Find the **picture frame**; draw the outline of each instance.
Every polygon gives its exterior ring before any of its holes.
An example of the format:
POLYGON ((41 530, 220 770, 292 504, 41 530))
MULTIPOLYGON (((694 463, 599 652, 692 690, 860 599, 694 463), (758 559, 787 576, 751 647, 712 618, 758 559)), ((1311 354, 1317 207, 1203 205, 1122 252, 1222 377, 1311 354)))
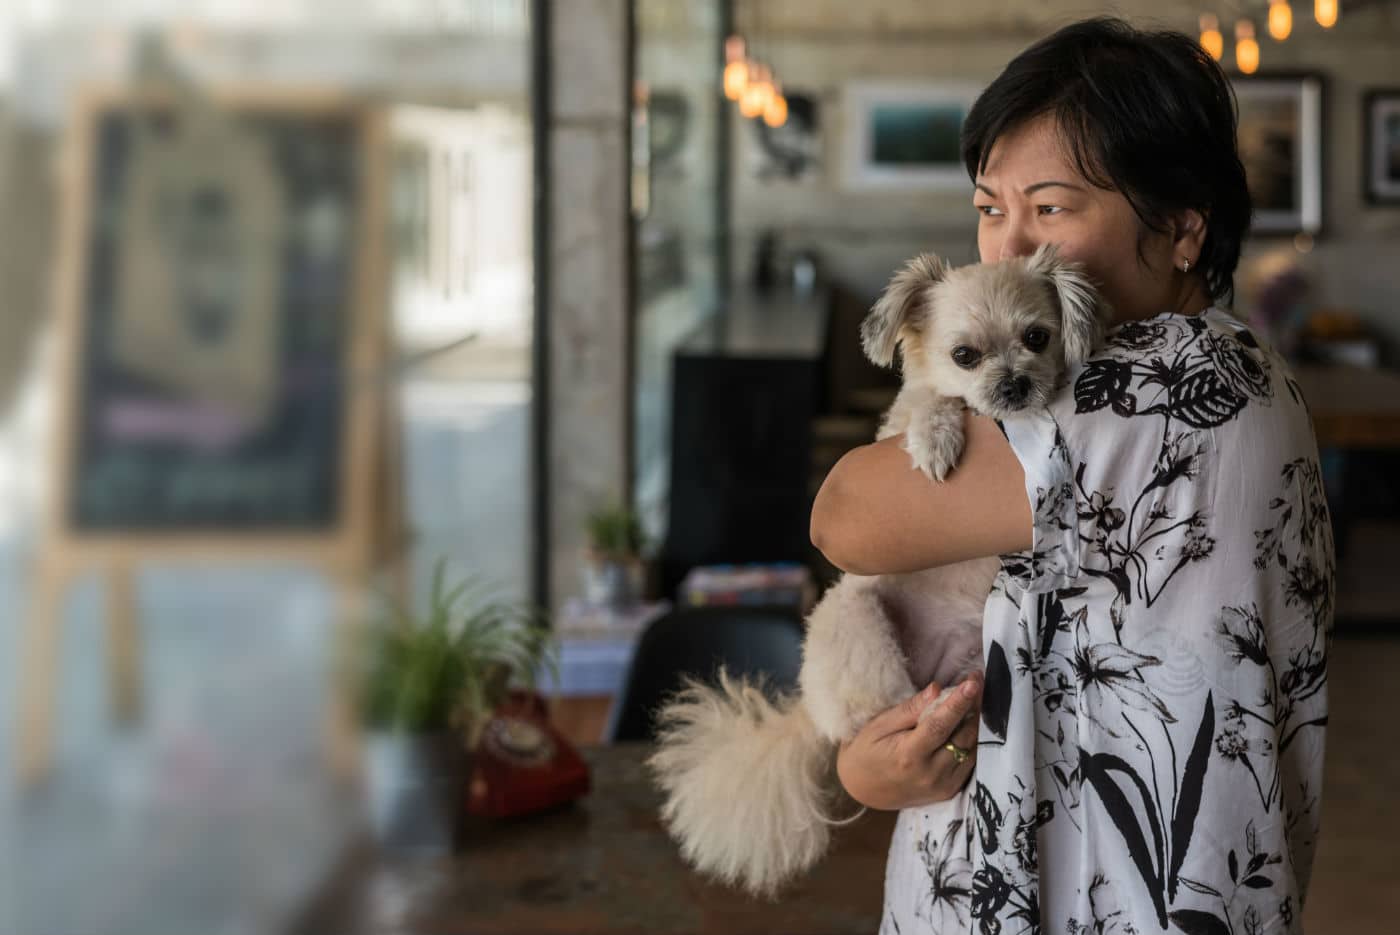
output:
POLYGON ((1316 72, 1232 75, 1239 110, 1238 147, 1246 170, 1254 211, 1251 233, 1263 235, 1317 235, 1323 228, 1324 183, 1323 149, 1325 110, 1325 79, 1316 72))
POLYGON ((1363 98, 1362 118, 1364 129, 1363 168, 1364 190, 1367 203, 1379 206, 1400 206, 1400 88, 1373 88, 1366 91, 1363 98))
POLYGON ((971 190, 971 184, 961 160, 959 139, 962 123, 981 89, 979 85, 965 82, 855 82, 846 86, 843 93, 842 186, 850 190, 921 191, 946 191, 971 190))

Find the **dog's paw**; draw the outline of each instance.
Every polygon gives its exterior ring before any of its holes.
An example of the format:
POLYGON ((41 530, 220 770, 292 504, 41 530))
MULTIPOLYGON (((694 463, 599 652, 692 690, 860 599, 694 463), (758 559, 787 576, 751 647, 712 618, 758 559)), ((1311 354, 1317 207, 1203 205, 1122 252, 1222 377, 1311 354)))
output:
POLYGON ((941 482, 950 474, 960 458, 965 443, 961 426, 946 425, 926 425, 907 431, 905 438, 905 449, 913 461, 914 466, 933 480, 941 482))
POLYGON ((907 431, 907 420, 901 412, 896 409, 891 409, 882 419, 875 437, 876 441, 881 441, 907 431))

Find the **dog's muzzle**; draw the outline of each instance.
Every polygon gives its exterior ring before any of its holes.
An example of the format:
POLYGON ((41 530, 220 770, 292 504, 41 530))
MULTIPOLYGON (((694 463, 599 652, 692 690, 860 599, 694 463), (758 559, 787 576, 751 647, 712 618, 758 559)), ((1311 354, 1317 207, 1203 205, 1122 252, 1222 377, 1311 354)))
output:
POLYGON ((1032 385, 1030 378, 1023 376, 1008 376, 1001 379, 997 384, 995 390, 998 402, 1010 411, 1018 410, 1025 407, 1029 398, 1032 385))

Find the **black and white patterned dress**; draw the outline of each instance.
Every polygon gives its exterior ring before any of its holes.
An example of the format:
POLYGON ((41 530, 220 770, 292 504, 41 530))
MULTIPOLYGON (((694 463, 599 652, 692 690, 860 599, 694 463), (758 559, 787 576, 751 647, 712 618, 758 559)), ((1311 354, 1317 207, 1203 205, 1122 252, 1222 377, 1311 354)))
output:
POLYGON ((1032 552, 1005 556, 984 616, 985 687, 976 772, 965 793, 951 804, 901 812, 889 857, 882 933, 1099 935, 1170 932, 1188 935, 1257 935, 1298 931, 1319 827, 1335 560, 1313 430, 1302 397, 1284 361, 1227 312, 1212 308, 1199 316, 1164 315, 1120 325, 1045 411, 1006 421, 1002 427, 1024 468, 1035 521, 1032 552))

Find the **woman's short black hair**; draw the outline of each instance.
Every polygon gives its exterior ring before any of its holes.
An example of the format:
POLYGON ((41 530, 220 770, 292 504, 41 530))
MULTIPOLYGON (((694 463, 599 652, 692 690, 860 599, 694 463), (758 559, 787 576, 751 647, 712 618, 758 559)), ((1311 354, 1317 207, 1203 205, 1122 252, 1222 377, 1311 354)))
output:
POLYGON ((1053 116, 1079 172, 1093 185, 1123 193, 1147 229, 1166 233, 1170 213, 1194 208, 1207 219, 1207 232, 1197 264, 1214 299, 1227 302, 1233 295, 1233 276, 1252 213, 1245 172, 1238 154, 1236 105, 1232 88, 1221 68, 1191 37, 1175 31, 1143 31, 1115 18, 1095 18, 1068 25, 1017 55, 976 100, 964 124, 961 141, 962 158, 974 182, 997 139, 1045 113, 1053 116))

